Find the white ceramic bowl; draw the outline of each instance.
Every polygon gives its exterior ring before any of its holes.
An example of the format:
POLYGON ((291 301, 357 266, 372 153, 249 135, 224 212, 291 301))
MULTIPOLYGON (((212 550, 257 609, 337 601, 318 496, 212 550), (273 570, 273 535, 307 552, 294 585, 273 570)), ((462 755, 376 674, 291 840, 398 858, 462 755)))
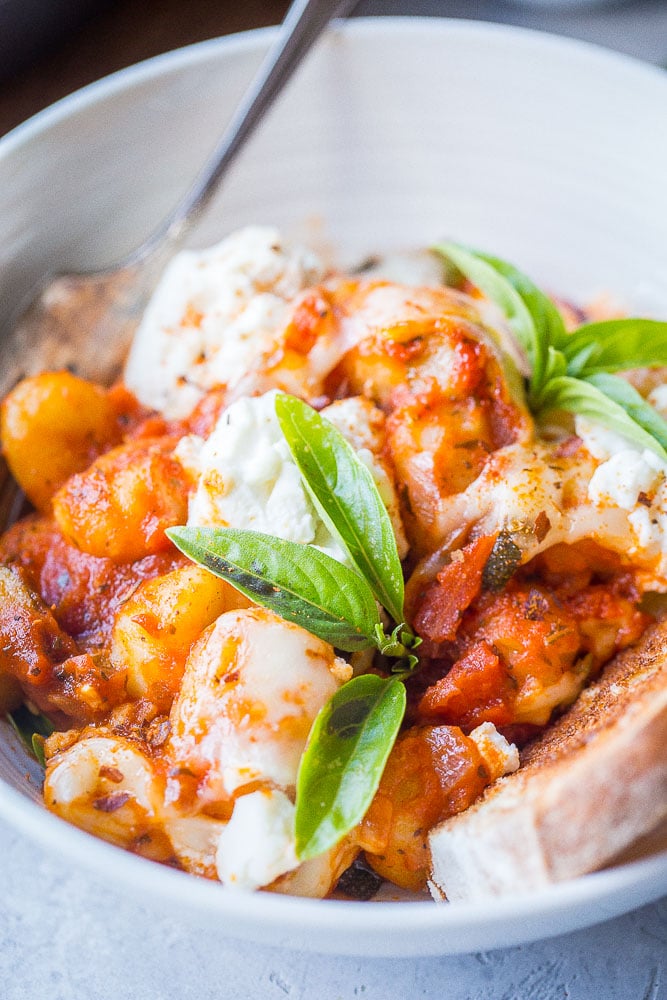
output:
MULTIPOLYGON (((548 288, 582 301, 606 290, 634 311, 667 312, 667 217, 665 195, 667 77, 660 71, 582 44, 511 28, 431 19, 383 19, 358 22, 333 30, 247 150, 196 236, 200 246, 247 222, 277 223, 287 233, 333 249, 340 261, 357 260, 367 252, 426 244, 446 234, 514 260, 548 288)), ((9 315, 31 284, 48 269, 89 267, 110 262, 137 244, 179 197, 209 151, 268 42, 269 33, 255 32, 178 51, 115 75, 63 101, 0 142, 0 322, 9 315)), ((27 758, 4 726, 0 741, 0 812, 32 837, 127 886, 130 893, 168 905, 194 922, 215 916, 222 930, 268 942, 303 948, 366 954, 431 954, 501 947, 582 927, 655 899, 667 891, 667 854, 659 855, 531 894, 481 905, 436 906, 430 902, 365 904, 300 900, 264 894, 245 896, 130 856, 59 821, 36 805, 39 774, 26 782, 27 758)))

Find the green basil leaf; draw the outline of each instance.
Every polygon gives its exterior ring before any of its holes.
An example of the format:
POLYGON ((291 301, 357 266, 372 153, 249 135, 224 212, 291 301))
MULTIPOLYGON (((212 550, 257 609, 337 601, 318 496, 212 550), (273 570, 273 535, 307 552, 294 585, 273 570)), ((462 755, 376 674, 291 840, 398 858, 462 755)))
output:
POLYGON ((653 443, 646 446, 658 453, 662 457, 667 458, 667 423, 650 404, 646 402, 636 389, 624 379, 605 373, 598 373, 586 377, 586 382, 596 387, 615 403, 622 407, 637 425, 650 435, 653 443))
POLYGON ((568 336, 562 349, 569 360, 568 373, 580 377, 600 373, 610 373, 644 367, 667 366, 667 322, 638 318, 626 318, 588 324, 581 327, 568 336))
POLYGON ((551 300, 535 286, 529 278, 511 264, 496 257, 475 251, 450 242, 438 245, 435 249, 452 261, 459 271, 501 308, 514 335, 526 353, 531 367, 531 384, 538 388, 544 383, 549 345, 558 348, 566 337, 565 327, 561 314, 551 300))
POLYGON ((31 743, 31 749, 33 754, 42 768, 46 768, 46 762, 44 750, 44 736, 36 732, 32 734, 31 743))
POLYGON ((404 685, 397 678, 383 679, 375 675, 361 675, 351 680, 337 691, 321 711, 314 722, 298 773, 295 822, 297 855, 301 861, 317 856, 331 848, 363 818, 377 790, 387 759, 396 739, 405 712, 406 694, 404 685))
POLYGON ((544 374, 544 384, 548 384, 552 379, 566 375, 568 371, 567 366, 567 362, 563 352, 549 345, 547 352, 544 374))
POLYGON ((43 747, 43 739, 53 733, 55 727, 45 715, 32 713, 24 704, 18 709, 10 713, 6 713, 6 718, 29 752, 37 759, 41 766, 45 768, 45 761, 43 747))
POLYGON ((481 258, 493 267, 507 279, 521 297, 532 318, 538 334, 546 345, 560 347, 568 336, 562 315, 552 300, 543 292, 521 271, 506 261, 491 255, 480 253, 481 258))
POLYGON ((374 630, 379 621, 378 609, 370 589, 360 575, 314 547, 251 531, 222 528, 173 527, 167 530, 168 537, 186 556, 226 581, 258 604, 268 608, 287 620, 295 623, 338 648, 350 652, 371 648, 375 645, 374 630))
POLYGON ((404 580, 392 524, 371 474, 339 431, 311 407, 295 397, 280 394, 276 399, 276 412, 284 435, 314 502, 326 523, 341 539, 356 567, 368 583, 377 599, 395 621, 403 621, 404 580))
POLYGON ((616 432, 623 435, 636 444, 654 451, 663 458, 667 459, 665 444, 654 435, 654 429, 662 436, 662 431, 657 421, 664 426, 664 422, 630 385, 613 376, 596 375, 587 380, 567 376, 556 378, 546 385, 540 397, 540 412, 543 414, 556 409, 588 417, 616 432))

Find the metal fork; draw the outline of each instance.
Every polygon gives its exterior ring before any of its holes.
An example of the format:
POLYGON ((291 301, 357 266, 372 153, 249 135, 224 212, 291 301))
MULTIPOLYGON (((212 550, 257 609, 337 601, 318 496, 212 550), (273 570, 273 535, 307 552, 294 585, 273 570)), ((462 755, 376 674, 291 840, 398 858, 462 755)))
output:
MULTIPOLYGON (((117 376, 133 333, 163 269, 201 217, 237 155, 331 19, 347 15, 358 0, 293 0, 273 43, 224 132, 218 146, 187 193, 145 242, 115 266, 96 272, 46 276, 35 291, 33 300, 16 323, 1 340, 2 372, 0 376, 0 396, 4 396, 21 377, 41 371, 68 368, 97 381, 108 382, 117 376)), ((0 529, 15 517, 16 488, 0 459, 0 529)))

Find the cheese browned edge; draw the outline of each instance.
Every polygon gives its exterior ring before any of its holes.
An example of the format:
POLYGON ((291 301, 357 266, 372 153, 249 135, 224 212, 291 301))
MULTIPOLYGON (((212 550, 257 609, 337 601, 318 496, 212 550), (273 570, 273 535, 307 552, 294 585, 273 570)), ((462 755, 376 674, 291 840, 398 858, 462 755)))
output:
POLYGON ((609 663, 599 680, 583 691, 573 706, 540 737, 522 751, 520 771, 496 781, 470 809, 446 821, 430 832, 433 895, 453 901, 469 901, 534 889, 598 869, 656 827, 667 817, 667 621, 650 628, 638 644, 609 663))

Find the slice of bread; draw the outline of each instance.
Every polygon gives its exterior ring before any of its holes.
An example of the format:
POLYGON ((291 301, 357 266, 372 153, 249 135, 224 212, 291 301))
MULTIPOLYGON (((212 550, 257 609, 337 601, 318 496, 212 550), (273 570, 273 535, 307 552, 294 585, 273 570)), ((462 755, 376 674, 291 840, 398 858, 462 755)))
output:
POLYGON ((650 628, 637 646, 624 652, 607 666, 600 679, 582 692, 575 704, 538 739, 527 746, 521 754, 522 765, 518 772, 496 781, 470 809, 446 821, 432 831, 429 839, 432 858, 432 892, 439 898, 473 900, 536 888, 598 869, 655 828, 667 817, 667 621, 650 628))

